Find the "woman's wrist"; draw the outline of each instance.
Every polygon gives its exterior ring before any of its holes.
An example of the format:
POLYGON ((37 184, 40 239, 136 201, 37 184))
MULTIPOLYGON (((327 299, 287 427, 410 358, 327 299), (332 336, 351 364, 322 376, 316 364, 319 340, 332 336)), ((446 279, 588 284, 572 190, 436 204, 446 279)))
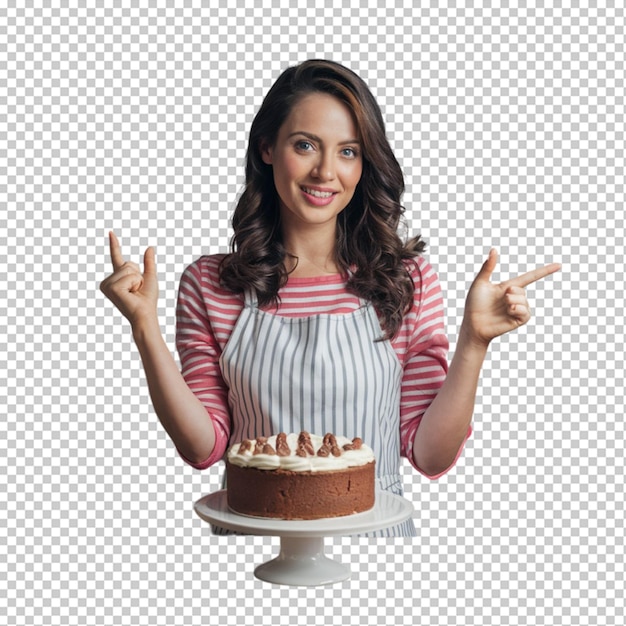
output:
POLYGON ((140 347, 148 341, 157 337, 162 337, 160 325, 157 315, 149 316, 139 319, 132 323, 132 332, 135 343, 140 347))
POLYGON ((459 330, 459 337, 457 343, 457 350, 461 346, 465 349, 467 349, 482 355, 484 357, 487 351, 491 341, 490 339, 486 339, 481 337, 472 331, 470 324, 464 319, 459 330))

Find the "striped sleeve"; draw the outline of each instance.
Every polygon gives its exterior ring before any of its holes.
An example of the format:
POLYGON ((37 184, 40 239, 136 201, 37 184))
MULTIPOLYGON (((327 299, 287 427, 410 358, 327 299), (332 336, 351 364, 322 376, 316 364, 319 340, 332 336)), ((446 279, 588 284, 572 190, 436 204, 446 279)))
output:
POLYGON ((462 444, 452 465, 443 472, 434 476, 428 475, 419 468, 413 457, 413 443, 423 415, 436 396, 444 381, 448 370, 447 356, 449 344, 445 331, 443 297, 439 280, 432 266, 422 258, 418 258, 411 271, 415 282, 415 300, 411 311, 406 315, 401 332, 395 340, 397 352, 404 353, 403 363, 404 368, 401 392, 400 421, 401 454, 406 457, 413 467, 428 478, 435 479, 441 477, 453 467, 461 453, 465 440, 462 444))
POLYGON ((209 272, 211 263, 216 264, 218 259, 202 257, 185 269, 180 281, 176 313, 176 345, 181 363, 181 372, 188 386, 205 406, 208 416, 214 426, 216 441, 212 454, 202 463, 193 463, 180 454, 186 462, 198 469, 205 469, 220 460, 224 455, 230 434, 230 415, 228 407, 228 392, 219 367, 221 348, 216 335, 220 333, 208 313, 207 300, 212 307, 218 307, 219 295, 215 277, 209 272))

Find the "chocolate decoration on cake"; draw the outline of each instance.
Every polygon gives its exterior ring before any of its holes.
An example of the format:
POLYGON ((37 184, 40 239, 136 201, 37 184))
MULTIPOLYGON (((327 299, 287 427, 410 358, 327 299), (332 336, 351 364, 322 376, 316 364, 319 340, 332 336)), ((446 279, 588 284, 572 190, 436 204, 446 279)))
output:
POLYGON ((291 449, 287 443, 286 434, 284 433, 278 433, 276 441, 276 451, 279 456, 289 456, 291 453, 291 449))

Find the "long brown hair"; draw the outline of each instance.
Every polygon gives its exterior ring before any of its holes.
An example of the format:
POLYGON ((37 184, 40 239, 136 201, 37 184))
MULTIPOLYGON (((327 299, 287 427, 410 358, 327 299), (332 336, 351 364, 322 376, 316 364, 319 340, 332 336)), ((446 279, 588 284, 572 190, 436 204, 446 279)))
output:
POLYGON ((366 84, 358 75, 338 63, 326 60, 308 60, 283 72, 268 92, 251 126, 246 163, 246 183, 233 214, 232 253, 224 258, 220 270, 221 285, 238 294, 249 288, 255 290, 260 307, 278 302, 278 290, 287 283, 288 276, 284 261, 287 253, 283 246, 280 225, 279 199, 274 184, 271 166, 264 163, 261 156, 261 146, 274 146, 280 128, 301 98, 311 93, 320 92, 334 96, 347 105, 354 115, 362 146, 363 172, 352 199, 338 217, 335 262, 347 279, 348 288, 353 293, 372 302, 378 313, 386 338, 393 337, 399 330, 404 313, 410 308, 413 299, 414 287, 405 262, 421 253, 426 246, 418 236, 404 243, 397 232, 405 210, 399 202, 404 191, 403 174, 387 139, 381 110, 366 84))

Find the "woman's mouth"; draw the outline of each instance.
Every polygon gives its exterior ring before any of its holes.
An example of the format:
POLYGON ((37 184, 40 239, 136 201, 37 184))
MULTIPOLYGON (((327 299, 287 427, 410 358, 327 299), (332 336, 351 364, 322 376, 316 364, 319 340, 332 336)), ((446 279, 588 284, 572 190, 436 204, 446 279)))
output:
POLYGON ((317 206, 323 206, 330 203, 334 197, 338 193, 334 191, 323 190, 307 187, 302 186, 301 189, 307 198, 308 201, 317 206))

